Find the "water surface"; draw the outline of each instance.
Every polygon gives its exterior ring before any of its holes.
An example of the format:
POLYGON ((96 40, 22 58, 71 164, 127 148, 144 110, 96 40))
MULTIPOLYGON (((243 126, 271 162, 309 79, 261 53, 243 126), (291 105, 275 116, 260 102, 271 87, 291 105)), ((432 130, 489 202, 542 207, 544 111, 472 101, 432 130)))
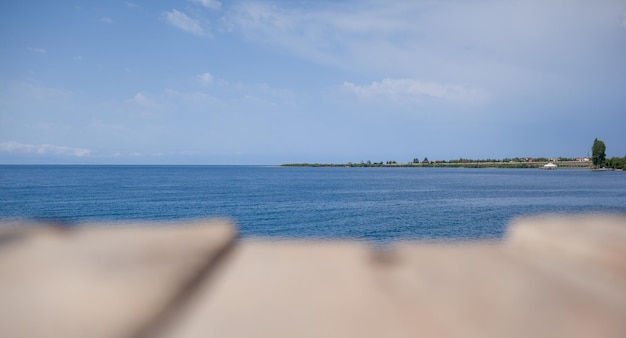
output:
POLYGON ((626 172, 594 172, 586 170, 491 169, 437 168, 310 168, 243 166, 0 166, 0 219, 7 221, 25 218, 63 221, 68 223, 184 220, 220 216, 235 220, 243 237, 258 236, 280 238, 335 238, 364 240, 378 242, 413 239, 446 240, 500 238, 508 221, 517 216, 550 213, 608 212, 626 214, 626 172))

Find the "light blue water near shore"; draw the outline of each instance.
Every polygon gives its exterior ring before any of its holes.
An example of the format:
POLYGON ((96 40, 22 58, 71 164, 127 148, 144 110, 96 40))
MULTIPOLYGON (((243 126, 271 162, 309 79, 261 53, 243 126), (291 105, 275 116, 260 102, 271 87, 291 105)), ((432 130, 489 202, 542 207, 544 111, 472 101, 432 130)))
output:
POLYGON ((508 221, 517 216, 550 213, 604 212, 626 214, 626 172, 594 172, 586 170, 567 170, 545 171, 533 169, 385 168, 299 168, 244 166, 0 166, 0 219, 6 221, 28 218, 79 223, 98 221, 164 221, 193 219, 219 216, 233 219, 238 224, 241 237, 308 238, 335 238, 364 240, 378 242, 413 239, 457 240, 464 239, 501 238, 508 221))

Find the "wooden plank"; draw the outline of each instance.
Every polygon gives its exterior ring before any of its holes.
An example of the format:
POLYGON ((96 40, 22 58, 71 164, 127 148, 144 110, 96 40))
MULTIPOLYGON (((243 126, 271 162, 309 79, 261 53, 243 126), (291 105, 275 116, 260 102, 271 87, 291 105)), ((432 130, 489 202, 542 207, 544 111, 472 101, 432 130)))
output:
POLYGON ((527 259, 532 260, 537 264, 542 265, 550 264, 561 269, 564 275, 572 276, 576 273, 583 278, 587 276, 593 276, 593 282, 604 284, 606 288, 612 288, 620 290, 626 290, 626 217, 614 215, 580 215, 576 216, 547 216, 518 219, 510 224, 505 244, 527 259))
MULTIPOLYGON (((518 238, 514 240, 510 238, 503 242, 450 244, 406 243, 382 251, 372 249, 356 243, 292 243, 242 242, 212 283, 205 285, 176 321, 162 333, 161 338, 218 336, 237 337, 376 337, 381 336, 404 337, 626 337, 626 288, 590 273, 621 266, 626 258, 593 254, 580 257, 569 253, 569 243, 559 243, 565 249, 533 250, 533 246, 542 247, 541 242, 518 238), (551 259, 551 255, 566 258, 551 259)), ((597 220, 591 230, 585 225, 570 227, 569 231, 581 233, 562 236, 558 231, 550 241, 584 241, 591 237, 600 252, 621 252, 626 242, 618 238, 620 231, 597 220), (610 234, 611 244, 603 243, 603 234, 610 234), (602 234, 592 233, 601 228, 602 234)), ((530 218, 531 227, 539 226, 530 218)))
POLYGON ((433 246, 423 245, 402 247, 397 250, 397 263, 390 266, 382 277, 385 281, 384 288, 400 308, 406 322, 418 336, 455 337, 623 337, 626 333, 626 303, 578 283, 574 283, 558 274, 520 258, 502 245, 479 245, 433 246))
POLYGON ((235 232, 231 224, 219 221, 185 225, 157 225, 149 226, 133 225, 101 227, 85 226, 75 230, 59 230, 48 228, 29 228, 22 237, 11 241, 0 250, 0 337, 132 337, 149 331, 153 321, 163 314, 192 282, 207 272, 215 258, 232 244, 235 232))
POLYGON ((234 231, 230 224, 217 223, 185 227, 176 226, 126 227, 119 229, 89 227, 76 230, 49 228, 0 228, 0 337, 207 337, 381 337, 626 337, 626 286, 624 282, 626 235, 624 217, 594 217, 532 218, 514 222, 504 242, 452 244, 403 243, 385 250, 376 250, 355 242, 291 242, 241 241, 233 249, 234 231), (225 257, 222 264, 214 264, 219 257, 225 257))
POLYGON ((377 286, 373 277, 371 252, 363 245, 352 243, 291 243, 245 242, 238 246, 220 274, 211 284, 201 290, 190 306, 177 323, 165 331, 160 337, 386 337, 408 337, 413 336, 402 324, 393 306, 377 286))

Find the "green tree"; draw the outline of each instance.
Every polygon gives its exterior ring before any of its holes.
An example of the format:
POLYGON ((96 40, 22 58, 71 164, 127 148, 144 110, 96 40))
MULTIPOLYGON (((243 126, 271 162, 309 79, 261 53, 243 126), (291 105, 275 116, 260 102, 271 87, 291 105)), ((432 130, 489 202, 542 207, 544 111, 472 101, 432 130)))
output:
POLYGON ((604 142, 595 138, 592 148, 592 161, 593 165, 597 168, 599 166, 603 164, 606 158, 606 152, 605 154, 606 148, 604 142))
POLYGON ((605 166, 615 169, 619 169, 623 170, 626 166, 626 157, 622 158, 617 157, 613 157, 611 158, 606 160, 605 164, 607 165, 605 166))

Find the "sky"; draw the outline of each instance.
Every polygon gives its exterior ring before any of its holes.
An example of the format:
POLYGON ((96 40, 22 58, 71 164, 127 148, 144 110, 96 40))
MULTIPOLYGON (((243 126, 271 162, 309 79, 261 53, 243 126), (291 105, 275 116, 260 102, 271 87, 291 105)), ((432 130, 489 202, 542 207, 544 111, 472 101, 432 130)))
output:
POLYGON ((605 142, 607 157, 626 155, 626 1, 596 0, 450 1, 264 1, 189 0, 167 1, 22 1, 0 3, 0 164, 274 164, 304 162, 335 163, 370 161, 445 160, 463 158, 548 157, 581 157, 589 154, 595 137, 605 142))

